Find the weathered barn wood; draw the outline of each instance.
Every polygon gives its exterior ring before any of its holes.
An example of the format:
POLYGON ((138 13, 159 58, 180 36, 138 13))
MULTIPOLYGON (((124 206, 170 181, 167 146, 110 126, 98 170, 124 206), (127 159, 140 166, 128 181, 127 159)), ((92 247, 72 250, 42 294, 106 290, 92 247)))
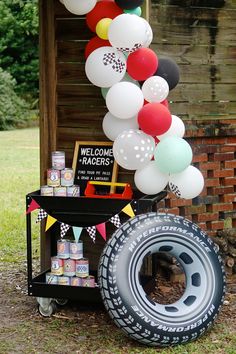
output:
MULTIPOLYGON (((235 173, 236 165, 236 48, 236 2, 232 0, 157 0, 152 0, 146 8, 154 35, 152 46, 159 57, 164 56, 172 57, 179 64, 181 75, 180 83, 170 94, 169 99, 171 113, 179 116, 186 121, 186 135, 194 149, 194 163, 203 173, 206 179, 206 185, 201 196, 191 201, 178 200, 173 196, 167 198, 160 206, 165 210, 183 215, 197 223, 211 234, 226 227, 236 227, 236 201, 235 197, 236 187, 235 173)), ((45 183, 45 171, 50 165, 51 151, 56 150, 66 150, 67 166, 71 166, 75 140, 107 140, 102 132, 101 123, 107 110, 99 88, 90 84, 85 75, 85 64, 84 49, 87 42, 94 34, 89 31, 83 16, 77 16, 68 12, 59 0, 39 0, 40 12, 40 98, 41 182, 45 183)), ((118 181, 133 181, 133 173, 120 169, 118 181)))

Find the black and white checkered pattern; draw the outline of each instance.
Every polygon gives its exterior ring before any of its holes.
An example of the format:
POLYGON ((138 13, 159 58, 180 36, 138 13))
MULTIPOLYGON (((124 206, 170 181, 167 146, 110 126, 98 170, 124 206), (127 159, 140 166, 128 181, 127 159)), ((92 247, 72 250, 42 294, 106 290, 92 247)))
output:
POLYGON ((67 232, 70 227, 70 225, 63 223, 61 223, 60 228, 60 234, 61 238, 63 238, 67 232))
POLYGON ((136 51, 138 49, 142 47, 142 44, 139 43, 138 45, 138 43, 136 44, 131 48, 123 47, 116 48, 120 51, 126 53, 132 53, 136 51))
POLYGON ((42 220, 47 217, 48 213, 47 215, 47 212, 42 209, 40 209, 36 220, 36 223, 40 222, 42 220))
POLYGON ((116 54, 114 53, 105 53, 103 57, 103 63, 105 66, 110 65, 112 65, 112 69, 116 71, 117 72, 122 73, 125 67, 125 63, 124 63, 119 59, 120 58, 116 59, 116 54))
POLYGON ((121 225, 120 218, 118 214, 116 214, 116 215, 111 218, 110 217, 110 222, 112 222, 118 229, 121 225))
POLYGON ((90 227, 86 227, 86 229, 89 234, 89 235, 95 244, 96 236, 96 226, 88 226, 90 227))

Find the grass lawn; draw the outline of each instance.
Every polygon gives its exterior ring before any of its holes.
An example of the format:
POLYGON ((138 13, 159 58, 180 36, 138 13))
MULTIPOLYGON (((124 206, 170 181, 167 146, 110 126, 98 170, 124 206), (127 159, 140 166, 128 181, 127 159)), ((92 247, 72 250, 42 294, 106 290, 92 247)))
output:
MULTIPOLYGON (((39 189, 40 184, 39 179, 39 128, 28 129, 8 131, 0 131, 0 163, 1 169, 0 200, 1 209, 0 218, 0 260, 5 261, 14 262, 20 260, 26 259, 25 202, 25 195, 30 192, 39 189)), ((38 225, 34 225, 34 239, 38 241, 38 225)), ((34 218, 37 211, 34 211, 34 218)))

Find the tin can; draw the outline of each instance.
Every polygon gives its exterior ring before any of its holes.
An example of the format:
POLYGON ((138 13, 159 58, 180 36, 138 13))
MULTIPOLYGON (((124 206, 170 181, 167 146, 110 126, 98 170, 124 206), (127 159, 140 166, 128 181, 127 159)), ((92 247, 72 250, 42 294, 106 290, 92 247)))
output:
POLYGON ((83 259, 76 260, 76 276, 83 278, 88 277, 89 275, 89 262, 87 258, 81 258, 83 259))
POLYGON ((58 186, 60 187, 54 187, 54 196, 56 196, 65 197, 67 193, 66 188, 67 187, 58 186))
POLYGON ((45 186, 41 186, 40 191, 40 195, 45 196, 53 196, 53 188, 52 186, 44 185, 45 186))
POLYGON ((59 170, 61 170, 65 168, 65 152, 63 151, 53 151, 52 154, 52 168, 59 170))
POLYGON ((55 169, 48 169, 47 172, 47 185, 49 186, 51 186, 55 187, 60 186, 60 171, 55 169))
POLYGON ((66 169, 61 170, 61 186, 73 186, 74 180, 74 173, 73 169, 69 168, 64 168, 66 169))
POLYGON ((46 274, 46 283, 49 284, 58 284, 58 276, 50 272, 49 272, 47 273, 46 274))
POLYGON ((57 241, 57 256, 60 258, 64 259, 68 259, 70 255, 70 241, 71 240, 61 239, 57 241))
POLYGON ((85 287, 95 287, 95 277, 93 276, 89 276, 85 278, 82 278, 82 286, 85 287))
POLYGON ((76 185, 72 185, 74 186, 68 186, 67 189, 67 196, 72 197, 80 197, 80 187, 76 185))
POLYGON ((51 273, 57 275, 63 275, 63 267, 64 263, 63 259, 61 259, 57 257, 52 257, 51 260, 51 273))
POLYGON ((69 276, 75 276, 76 265, 76 261, 72 259, 65 259, 64 262, 64 275, 69 276))
POLYGON ((70 258, 76 260, 83 258, 83 242, 81 241, 75 242, 77 241, 70 241, 70 258))
POLYGON ((71 277, 71 286, 82 286, 82 278, 76 277, 71 277))
POLYGON ((70 285, 70 277, 68 276, 66 276, 62 275, 64 276, 59 276, 58 279, 58 285, 70 285))

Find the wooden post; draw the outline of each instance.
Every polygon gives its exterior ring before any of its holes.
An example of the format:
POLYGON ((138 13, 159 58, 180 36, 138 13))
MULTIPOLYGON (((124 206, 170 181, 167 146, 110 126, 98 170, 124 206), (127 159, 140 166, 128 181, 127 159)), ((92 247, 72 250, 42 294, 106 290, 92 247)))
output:
POLYGON ((150 1, 152 0, 146 0, 144 4, 142 9, 143 13, 142 17, 143 16, 149 23, 150 19, 150 1))
MULTIPOLYGON (((51 152, 56 149, 57 116, 56 111, 56 81, 57 81, 55 60, 56 56, 55 27, 54 5, 55 1, 53 0, 39 0, 40 24, 40 34, 39 38, 40 54, 39 53, 40 61, 40 77, 39 81, 40 93, 40 179, 41 185, 45 184, 45 172, 50 165, 51 167, 51 152)), ((41 249, 41 269, 43 270, 49 266, 50 256, 50 237, 45 237, 44 227, 46 226, 42 222, 41 231, 41 241, 40 245, 41 249)))

